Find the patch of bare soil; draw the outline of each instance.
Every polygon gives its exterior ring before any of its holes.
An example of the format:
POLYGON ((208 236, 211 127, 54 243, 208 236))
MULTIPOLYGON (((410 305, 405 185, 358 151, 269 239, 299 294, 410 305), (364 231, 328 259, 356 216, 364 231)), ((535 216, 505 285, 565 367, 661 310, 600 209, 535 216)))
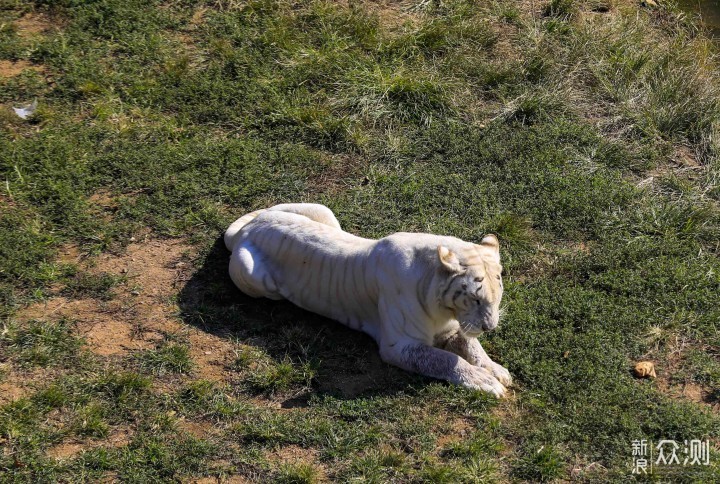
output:
POLYGON ((57 262, 65 264, 77 264, 81 262, 83 255, 80 250, 78 246, 74 244, 69 244, 62 248, 64 249, 58 254, 57 262))
POLYGON ((174 29, 168 31, 168 35, 182 45, 185 49, 186 58, 179 57, 179 61, 175 68, 183 68, 181 63, 186 62, 185 68, 196 69, 203 63, 204 57, 196 42, 195 35, 199 29, 206 21, 205 15, 209 9, 205 7, 200 7, 194 11, 187 25, 184 29, 174 29))
POLYGON ((329 375, 326 379, 327 385, 338 390, 346 398, 354 398, 369 390, 375 389, 379 386, 373 372, 367 374, 357 374, 347 375, 339 374, 329 375))
POLYGON ((111 193, 103 190, 102 190, 95 193, 88 198, 88 201, 95 205, 105 208, 113 208, 117 207, 118 203, 111 193))
POLYGON ((214 427, 211 423, 207 422, 200 422, 187 420, 183 418, 179 420, 177 424, 180 429, 188 433, 194 437, 201 439, 207 439, 209 435, 213 433, 214 427))
POLYGON ((62 297, 57 297, 29 307, 21 313, 20 319, 51 320, 58 320, 62 318, 72 319, 76 322, 78 335, 84 338, 88 347, 93 353, 102 356, 122 355, 132 350, 147 349, 153 346, 149 339, 136 334, 134 326, 127 318, 128 308, 117 302, 106 303, 92 299, 85 299, 73 300, 62 297))
POLYGON ((684 181, 697 181, 705 172, 707 168, 699 162, 695 153, 690 149, 684 146, 676 146, 672 155, 663 163, 648 171, 643 175, 642 179, 637 182, 637 187, 646 187, 657 190, 660 189, 662 180, 666 180, 674 178, 684 181))
POLYGON ((288 463, 295 464, 293 463, 313 462, 317 460, 318 456, 318 451, 315 449, 308 449, 294 445, 289 445, 269 452, 266 456, 269 460, 284 463, 288 463))
POLYGON ((372 0, 365 3, 371 12, 376 13, 381 23, 388 27, 399 27, 408 22, 412 23, 418 20, 418 12, 412 8, 415 7, 415 2, 411 2, 387 0, 372 0))
POLYGON ((698 162, 696 154, 689 148, 685 146, 677 146, 673 157, 673 161, 679 166, 689 168, 696 168, 700 166, 700 163, 698 162))
POLYGON ((375 346, 371 346, 362 358, 362 368, 348 368, 340 365, 335 366, 332 361, 326 360, 326 365, 332 370, 324 371, 318 380, 319 390, 333 393, 338 392, 345 398, 354 398, 366 392, 389 386, 402 370, 398 369, 383 362, 375 346))
POLYGON ((87 448, 86 444, 77 442, 67 442, 69 443, 64 443, 54 446, 47 451, 47 455, 52 458, 61 460, 65 460, 73 458, 74 456, 87 448))
POLYGON ((232 353, 233 346, 228 340, 196 329, 192 329, 189 335, 191 354, 197 366, 196 373, 199 378, 206 380, 223 382, 228 376, 226 368, 232 353))
POLYGON ((14 22, 17 32, 20 37, 27 38, 43 34, 44 33, 53 29, 55 24, 50 19, 48 16, 42 13, 28 13, 14 22))
POLYGON ((265 456, 269 461, 280 464, 291 465, 311 465, 319 471, 319 478, 320 482, 328 482, 327 470, 323 465, 319 463, 319 452, 315 449, 308 449, 300 447, 296 445, 290 445, 268 452, 265 456))
POLYGON ((244 484, 253 482, 243 476, 235 475, 230 476, 218 477, 204 477, 190 481, 194 484, 244 484))
POLYGON ((444 432, 436 441, 436 448, 443 450, 448 444, 461 442, 467 438, 472 432, 472 426, 465 418, 460 418, 452 421, 444 428, 444 432))
POLYGON ((106 273, 125 278, 125 283, 113 289, 116 295, 110 302, 93 299, 74 299, 58 296, 41 303, 32 305, 19 312, 17 318, 21 320, 56 320, 67 318, 76 322, 78 334, 85 338, 89 351, 104 357, 125 355, 133 351, 152 348, 167 335, 181 335, 189 340, 191 356, 196 364, 196 372, 200 378, 223 382, 226 378, 225 366, 226 360, 231 357, 233 345, 228 340, 187 326, 179 320, 176 296, 192 271, 190 260, 194 249, 182 240, 161 240, 148 237, 130 244, 123 254, 106 253, 94 258, 83 259, 76 246, 68 246, 59 256, 60 261, 79 264, 81 270, 93 273, 106 273))
POLYGON ((657 389, 662 393, 672 398, 687 400, 698 403, 711 409, 713 412, 720 413, 720 402, 714 401, 712 397, 713 393, 711 389, 691 381, 686 380, 682 381, 675 377, 681 370, 683 359, 682 351, 675 351, 663 362, 656 366, 657 377, 654 381, 657 389))
POLYGON ((60 460, 66 460, 71 459, 82 452, 101 447, 108 448, 115 448, 122 447, 130 443, 132 436, 132 431, 126 428, 119 428, 114 430, 108 437, 101 439, 94 439, 87 441, 72 440, 60 443, 48 449, 46 453, 48 457, 60 460))
POLYGON ((0 404, 6 404, 24 398, 32 393, 37 382, 47 381, 52 377, 56 376, 52 370, 41 368, 36 368, 29 370, 25 369, 13 368, 8 364, 2 364, 0 368, 2 375, 0 379, 0 404))
POLYGON ((579 481, 584 482, 588 481, 601 482, 606 479, 607 470, 603 465, 598 462, 590 462, 578 457, 571 466, 569 472, 574 482, 575 481, 579 481))
POLYGON ((208 9, 204 7, 203 7, 196 9, 192 16, 190 22, 191 25, 196 26, 200 25, 204 23, 205 17, 205 13, 206 13, 208 9))
POLYGON ((658 374, 656 381, 656 385, 659 391, 672 398, 688 400, 706 406, 716 413, 720 413, 720 402, 713 402, 711 398, 712 394, 711 390, 696 383, 692 382, 674 382, 670 376, 664 372, 658 374))
POLYGON ((26 395, 26 388, 20 386, 14 382, 0 382, 0 403, 4 404, 4 403, 16 401, 26 395))
POLYGON ((42 67, 33 64, 27 61, 23 60, 12 61, 4 60, 0 60, 0 78, 11 78, 20 75, 24 71, 28 69, 40 72, 42 71, 42 67))

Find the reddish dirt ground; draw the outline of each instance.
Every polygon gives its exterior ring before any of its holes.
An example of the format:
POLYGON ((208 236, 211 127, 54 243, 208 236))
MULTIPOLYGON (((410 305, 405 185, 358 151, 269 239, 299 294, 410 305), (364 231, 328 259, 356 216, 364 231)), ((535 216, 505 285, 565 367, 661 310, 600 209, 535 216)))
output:
POLYGON ((124 356, 133 351, 151 349, 167 335, 180 335, 188 339, 192 358, 196 366, 195 376, 212 381, 223 382, 226 377, 225 364, 232 355, 233 344, 227 340, 186 325, 180 320, 176 297, 191 269, 190 259, 195 250, 182 240, 161 240, 148 238, 129 245, 123 254, 103 254, 95 258, 83 259, 74 246, 67 247, 60 255, 59 260, 66 263, 77 263, 81 270, 96 274, 111 274, 123 278, 124 282, 113 289, 115 295, 109 302, 91 298, 70 299, 61 295, 30 306, 19 312, 17 318, 21 320, 41 320, 56 321, 62 318, 71 319, 77 323, 77 332, 85 339, 87 349, 98 356, 105 357, 124 356))

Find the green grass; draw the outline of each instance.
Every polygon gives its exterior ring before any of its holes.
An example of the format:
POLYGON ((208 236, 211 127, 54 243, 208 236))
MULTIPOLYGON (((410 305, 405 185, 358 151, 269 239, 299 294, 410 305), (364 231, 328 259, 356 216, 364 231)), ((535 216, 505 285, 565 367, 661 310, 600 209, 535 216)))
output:
POLYGON ((77 364, 83 339, 77 337, 73 331, 73 322, 63 319, 56 323, 30 321, 24 324, 12 323, 4 326, 3 333, 0 338, 3 359, 8 359, 20 365, 45 367, 52 366, 67 366, 77 364))
POLYGON ((162 345, 156 349, 144 351, 137 354, 137 359, 140 366, 143 370, 160 375, 167 373, 189 373, 194 366, 188 346, 176 343, 168 343, 162 345))
POLYGON ((317 364, 310 362, 300 362, 296 363, 287 355, 278 361, 253 347, 246 347, 238 351, 234 365, 244 376, 243 380, 251 392, 271 394, 292 391, 296 392, 309 387, 316 373, 317 364))
POLYGON ((282 464, 275 478, 275 482, 286 484, 311 484, 319 482, 319 477, 318 472, 312 465, 306 464, 282 464))
POLYGON ((102 300, 109 300, 113 298, 112 288, 121 283, 125 278, 106 273, 97 274, 79 273, 69 280, 63 289, 62 293, 68 297, 77 298, 90 297, 102 300))
MULTIPOLYGON (((527 5, 509 1, 418 2, 380 12, 367 2, 258 0, 249 2, 34 1, 0 3, 0 60, 26 60, 43 68, 0 79, 0 319, 0 384, 23 385, 23 396, 0 405, 0 434, 7 449, 0 457, 0 481, 92 481, 110 478, 150 482, 240 475, 256 481, 484 482, 578 480, 601 482, 629 480, 632 439, 719 439, 718 401, 720 184, 717 137, 720 115, 716 51, 691 22, 671 8, 641 9, 634 2, 550 1, 527 5), (506 402, 400 371, 379 362, 375 345, 366 337, 287 304, 244 298, 227 279, 227 254, 218 237, 231 221, 249 210, 288 201, 313 201, 330 205, 346 230, 370 238, 398 231, 435 232, 477 241, 487 231, 499 234, 505 271, 505 316, 498 330, 482 339, 485 347, 516 379, 515 397, 506 402), (184 330, 167 336, 157 347, 108 357, 92 354, 73 320, 19 317, 26 305, 54 298, 95 299, 108 316, 128 324, 143 323, 123 297, 125 276, 64 263, 57 258, 69 244, 90 257, 114 257, 149 230, 156 238, 182 237, 197 250, 189 280, 179 280, 172 302, 184 330), (206 380, 186 333, 203 331, 238 343, 235 358, 223 366, 226 384, 206 380), (678 389, 687 382, 703 387, 704 403, 670 397, 656 382, 633 379, 629 369, 639 359, 655 360, 660 376, 678 389), (28 37, 15 24, 30 11, 58 27, 28 37), (28 122, 15 117, 9 107, 38 98, 39 110, 28 122), (86 450, 62 460, 50 457, 52 447, 80 441, 86 450), (303 454, 305 461, 278 459, 285 452, 303 454), (128 438, 110 446, 118 433, 128 438)), ((712 466, 692 468, 674 480, 708 482, 718 479, 718 453, 713 449, 712 466)))

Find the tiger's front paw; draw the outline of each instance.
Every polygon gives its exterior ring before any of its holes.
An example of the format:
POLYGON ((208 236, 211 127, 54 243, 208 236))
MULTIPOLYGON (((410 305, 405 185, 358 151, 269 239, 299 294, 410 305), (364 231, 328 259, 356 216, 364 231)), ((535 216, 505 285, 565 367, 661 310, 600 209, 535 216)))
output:
POLYGON ((485 368, 474 367, 462 384, 467 387, 487 392, 492 394, 499 399, 505 396, 506 390, 502 383, 485 368))
POLYGON ((500 382, 504 385, 508 386, 512 385, 512 377, 509 371, 504 367, 494 362, 490 362, 487 367, 491 374, 500 382))

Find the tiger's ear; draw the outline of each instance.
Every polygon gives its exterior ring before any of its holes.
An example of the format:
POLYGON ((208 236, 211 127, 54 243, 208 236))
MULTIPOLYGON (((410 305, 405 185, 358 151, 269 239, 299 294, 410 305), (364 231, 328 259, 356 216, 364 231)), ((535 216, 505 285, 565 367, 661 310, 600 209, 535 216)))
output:
POLYGON ((499 246, 499 242, 496 236, 492 234, 487 234, 481 241, 481 246, 491 250, 491 256, 495 258, 498 263, 500 262, 499 246))
POLYGON ((458 258, 456 254, 446 247, 439 245, 437 249, 440 262, 441 262, 446 269, 452 272, 462 272, 463 269, 458 258))
POLYGON ((492 234, 488 234, 481 240, 481 244, 486 247, 493 249, 495 253, 499 254, 499 242, 496 236, 492 234))

